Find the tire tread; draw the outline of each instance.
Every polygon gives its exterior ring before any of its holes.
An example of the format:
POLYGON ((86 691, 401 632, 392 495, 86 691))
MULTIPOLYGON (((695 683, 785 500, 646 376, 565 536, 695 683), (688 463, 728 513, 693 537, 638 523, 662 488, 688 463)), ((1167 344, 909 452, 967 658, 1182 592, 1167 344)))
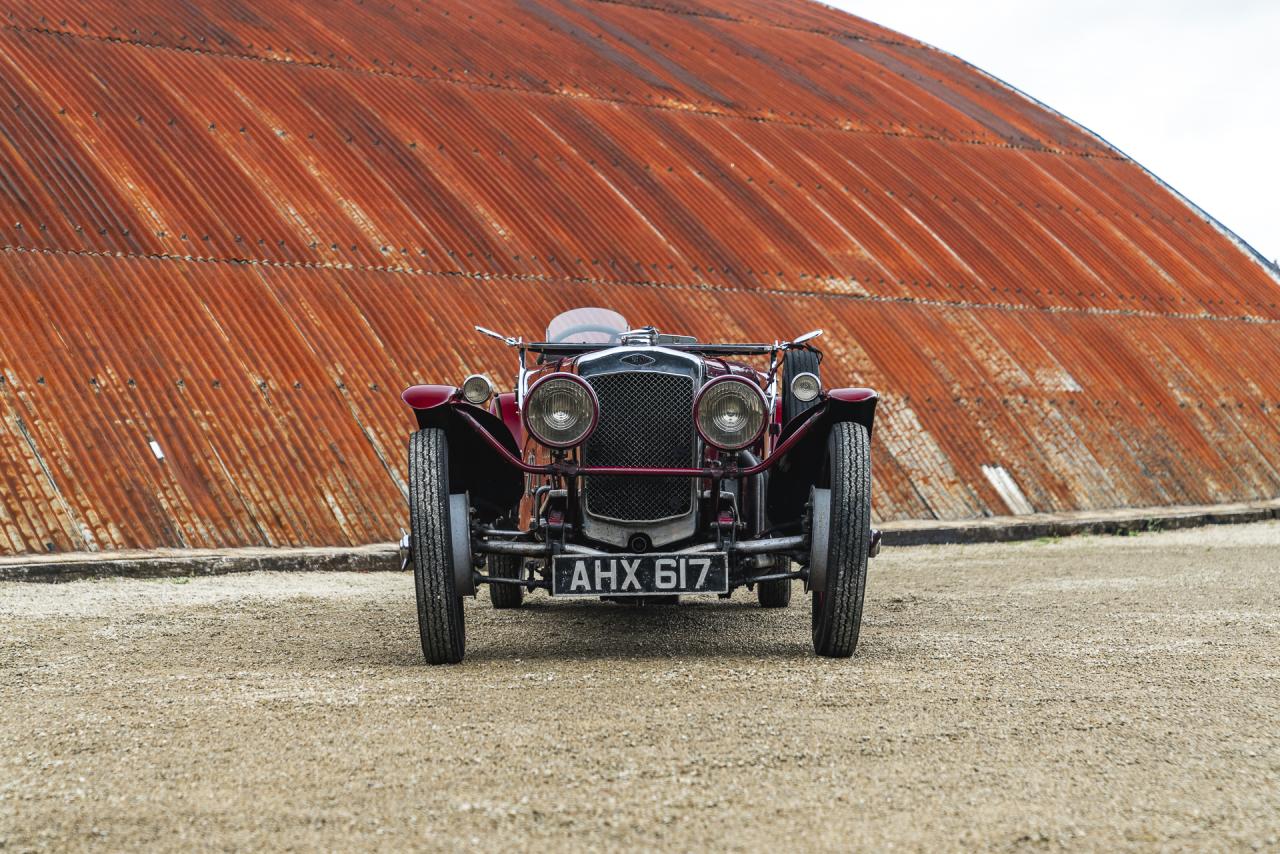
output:
POLYGON ((870 509, 871 473, 869 436, 864 426, 853 422, 841 422, 833 426, 830 443, 831 491, 831 528, 827 568, 827 588, 819 608, 815 600, 814 647, 819 656, 848 657, 852 655, 859 637, 865 591, 870 534, 870 509))
POLYGON ((453 576, 450 543, 448 451, 444 432, 435 428, 425 428, 411 435, 409 453, 409 485, 415 586, 420 637, 424 655, 429 664, 457 663, 463 659, 465 642, 462 601, 456 590, 453 576))
MULTIPOLYGON (((520 608, 523 602, 525 590, 520 586, 505 584, 490 584, 488 587, 490 600, 494 608, 502 610, 520 608)), ((494 577, 515 579, 520 578, 524 558, 515 555, 488 555, 488 573, 494 577)))
POLYGON ((789 578, 784 580, 760 582, 756 586, 758 601, 762 608, 770 609, 788 607, 791 600, 792 582, 789 578))

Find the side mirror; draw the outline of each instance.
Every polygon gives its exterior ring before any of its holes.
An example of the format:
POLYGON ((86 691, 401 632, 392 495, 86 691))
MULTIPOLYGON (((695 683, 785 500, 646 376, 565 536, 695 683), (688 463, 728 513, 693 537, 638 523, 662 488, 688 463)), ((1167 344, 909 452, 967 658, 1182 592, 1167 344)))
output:
POLYGON ((797 347, 823 334, 823 330, 817 329, 799 336, 789 343, 792 347, 797 347))

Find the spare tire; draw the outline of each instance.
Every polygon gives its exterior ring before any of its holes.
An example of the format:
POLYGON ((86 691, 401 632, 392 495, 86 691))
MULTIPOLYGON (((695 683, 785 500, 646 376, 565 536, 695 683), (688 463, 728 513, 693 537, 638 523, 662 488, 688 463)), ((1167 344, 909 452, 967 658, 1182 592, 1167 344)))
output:
POLYGON ((820 358, 816 351, 808 349, 795 349, 786 351, 783 362, 782 391, 783 424, 790 423, 793 418, 811 409, 820 402, 820 397, 808 402, 797 400, 791 393, 791 380, 800 373, 811 373, 820 378, 820 358))

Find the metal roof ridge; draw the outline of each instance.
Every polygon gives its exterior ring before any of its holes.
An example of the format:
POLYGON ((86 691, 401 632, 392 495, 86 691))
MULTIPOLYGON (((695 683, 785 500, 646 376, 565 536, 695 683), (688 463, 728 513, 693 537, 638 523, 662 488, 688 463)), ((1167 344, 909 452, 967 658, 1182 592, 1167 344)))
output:
POLYGON ((896 303, 946 309, 973 310, 991 310, 1096 316, 1141 317, 1157 319, 1232 322, 1260 325, 1279 325, 1280 319, 1249 315, 1219 315, 1208 312, 1194 313, 1162 312, 1140 309, 1107 309, 1094 307, 1042 306, 1004 302, 952 301, 919 297, 768 288, 750 288, 655 280, 621 279, 581 276, 557 276, 535 273, 501 273, 437 270, 397 265, 365 265, 346 262, 276 261, 265 259, 224 258, 166 253, 134 253, 119 251, 66 249, 50 247, 27 247, 0 244, 0 252, 161 261, 270 267, 285 269, 341 270, 481 281, 571 282, 579 284, 718 293, 736 293, 783 298, 830 299, 870 303, 896 303))

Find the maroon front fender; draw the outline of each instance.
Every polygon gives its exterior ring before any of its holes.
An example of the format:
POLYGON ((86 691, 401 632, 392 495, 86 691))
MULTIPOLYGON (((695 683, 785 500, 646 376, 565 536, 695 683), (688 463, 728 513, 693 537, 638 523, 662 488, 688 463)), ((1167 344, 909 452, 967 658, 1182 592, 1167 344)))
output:
POLYGON ((449 491, 454 494, 468 492, 482 522, 513 515, 524 491, 524 473, 508 461, 513 457, 518 459, 520 452, 517 438, 498 415, 466 402, 454 386, 425 384, 408 387, 402 394, 402 400, 413 409, 419 429, 436 428, 445 431, 449 452, 449 491))
POLYGON ((874 390, 865 388, 840 388, 827 391, 822 403, 796 417, 784 426, 774 455, 777 459, 771 471, 768 487, 767 505, 770 521, 776 525, 800 519, 811 488, 817 485, 823 473, 829 435, 834 424, 849 422, 861 424, 871 434, 879 396, 874 390))
POLYGON ((402 394, 402 399, 407 405, 416 410, 428 410, 445 404, 458 398, 458 389, 454 386, 430 384, 423 384, 407 387, 402 394))
POLYGON ((878 398, 878 392, 868 388, 855 387, 851 388, 830 389, 827 393, 827 398, 843 403, 862 403, 878 398))

